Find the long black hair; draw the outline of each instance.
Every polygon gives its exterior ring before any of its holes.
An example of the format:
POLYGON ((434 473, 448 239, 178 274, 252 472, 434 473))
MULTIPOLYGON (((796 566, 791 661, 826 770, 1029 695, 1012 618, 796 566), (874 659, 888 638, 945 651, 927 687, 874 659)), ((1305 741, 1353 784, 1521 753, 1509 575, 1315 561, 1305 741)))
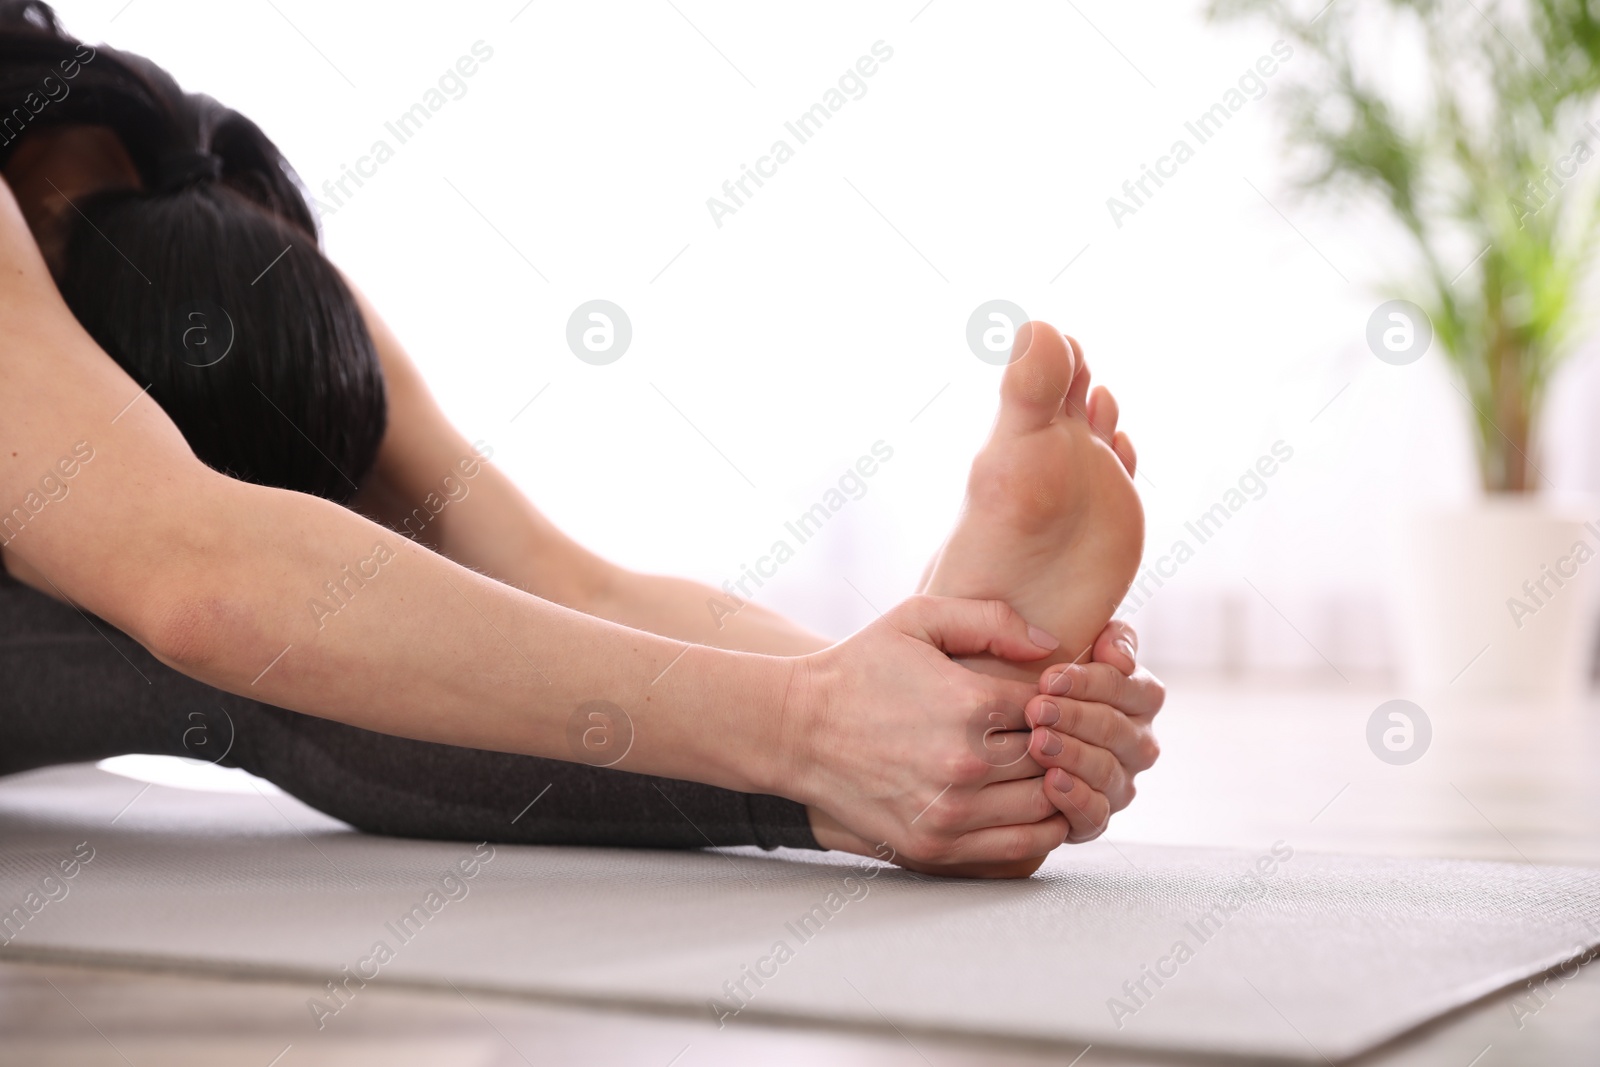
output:
POLYGON ((244 480, 347 502, 374 461, 387 419, 382 371, 357 304, 338 272, 320 251, 316 219, 296 176, 273 142, 250 120, 208 96, 184 93, 167 72, 143 57, 82 44, 64 32, 51 8, 40 0, 0 0, 0 168, 33 131, 56 125, 103 126, 115 134, 139 175, 140 188, 107 190, 72 202, 63 256, 52 268, 65 301, 90 335, 173 419, 198 457, 216 469, 244 480))

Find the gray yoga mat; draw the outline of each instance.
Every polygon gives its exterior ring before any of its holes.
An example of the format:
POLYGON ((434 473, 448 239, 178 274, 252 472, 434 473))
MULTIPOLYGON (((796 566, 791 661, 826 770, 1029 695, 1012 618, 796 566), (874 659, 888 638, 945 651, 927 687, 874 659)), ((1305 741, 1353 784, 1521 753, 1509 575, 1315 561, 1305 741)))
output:
POLYGON ((1600 941, 1600 870, 1321 855, 1295 852, 1291 840, 1248 852, 1099 844, 1058 853, 1042 873, 1024 882, 935 881, 833 854, 681 853, 404 841, 359 835, 283 796, 209 794, 142 784, 83 766, 39 771, 0 781, 0 957, 170 967, 304 981, 308 1035, 359 1002, 363 982, 438 986, 694 1012, 736 1027, 763 1017, 1214 1053, 1320 1061, 1353 1055, 1453 1008, 1577 956, 1600 941))

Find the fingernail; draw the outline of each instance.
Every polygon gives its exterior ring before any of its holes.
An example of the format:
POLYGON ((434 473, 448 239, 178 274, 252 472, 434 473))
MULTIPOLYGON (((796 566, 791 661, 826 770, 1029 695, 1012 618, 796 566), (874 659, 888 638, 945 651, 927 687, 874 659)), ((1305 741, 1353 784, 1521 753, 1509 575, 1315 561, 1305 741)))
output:
POLYGON ((1131 641, 1125 638, 1116 640, 1115 645, 1127 658, 1131 662, 1135 662, 1135 653, 1131 641))
POLYGON ((1049 701, 1044 701, 1040 703, 1036 718, 1036 725, 1046 727, 1055 725, 1060 719, 1060 711, 1058 705, 1049 701))
POLYGON ((1060 793, 1070 793, 1075 784, 1072 778, 1064 772, 1057 771, 1054 777, 1053 787, 1060 793))
POLYGON ((1046 741, 1042 744, 1041 749, 1042 753, 1047 756, 1054 756, 1060 754, 1063 748, 1062 741, 1054 734, 1052 733, 1047 735, 1046 741))
POLYGON ((1071 692, 1072 678, 1068 672, 1064 671, 1048 676, 1045 680, 1045 692, 1054 695, 1066 695, 1071 692))
POLYGON ((1037 646, 1049 650, 1059 647, 1060 641, 1041 628, 1029 625, 1028 630, 1029 639, 1037 646))

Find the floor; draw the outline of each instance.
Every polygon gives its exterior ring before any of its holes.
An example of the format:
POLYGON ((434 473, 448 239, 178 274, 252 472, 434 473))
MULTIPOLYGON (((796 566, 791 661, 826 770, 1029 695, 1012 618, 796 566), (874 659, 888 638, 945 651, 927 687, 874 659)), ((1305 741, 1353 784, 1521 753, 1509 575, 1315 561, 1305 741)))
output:
MULTIPOLYGON (((1299 850, 1449 856, 1522 863, 1600 865, 1600 706, 1560 709, 1436 698, 1417 699, 1431 725, 1432 739, 1421 759, 1401 766, 1384 761, 1368 746, 1368 722, 1378 706, 1399 695, 1365 688, 1241 690, 1178 682, 1162 719, 1163 760, 1141 783, 1140 798, 1114 825, 1111 840, 1258 847, 1282 839, 1299 850)), ((709 1017, 653 1015, 375 985, 310 1041, 305 1034, 303 985, 0 963, 0 1067, 128 1065, 306 1067, 316 1064, 451 1065, 638 1064, 644 1067, 707 1067, 714 1064, 1043 1065, 1070 1067, 1183 1063, 1093 1048, 965 1043, 921 1033, 835 1031, 736 1021, 719 1031, 709 1017)), ((1362 1060, 1382 1067, 1594 1064, 1600 1047, 1600 978, 1584 965, 1530 988, 1508 989, 1362 1060)))

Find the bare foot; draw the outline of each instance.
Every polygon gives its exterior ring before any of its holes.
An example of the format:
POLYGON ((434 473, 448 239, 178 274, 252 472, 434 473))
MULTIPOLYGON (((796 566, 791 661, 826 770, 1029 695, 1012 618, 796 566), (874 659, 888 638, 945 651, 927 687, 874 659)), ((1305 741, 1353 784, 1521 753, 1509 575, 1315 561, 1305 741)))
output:
MULTIPOLYGON (((1050 632, 1061 642, 1062 659, 1084 660, 1136 575, 1144 538, 1142 507, 1132 480, 1136 457, 1126 434, 1117 431, 1117 404, 1103 386, 1089 393, 1089 373, 1079 347, 1046 323, 1030 322, 1019 329, 1002 382, 1000 409, 995 428, 971 467, 966 498, 956 526, 932 564, 920 590, 934 595, 1007 601, 1029 622, 1050 632)), ((965 661, 975 669, 1025 680, 1037 680, 1039 664, 1015 664, 991 658, 965 661)))

